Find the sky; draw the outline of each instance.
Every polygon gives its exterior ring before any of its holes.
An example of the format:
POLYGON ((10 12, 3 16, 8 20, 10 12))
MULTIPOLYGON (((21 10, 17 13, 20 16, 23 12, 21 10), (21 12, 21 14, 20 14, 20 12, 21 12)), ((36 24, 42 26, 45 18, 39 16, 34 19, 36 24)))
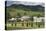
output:
POLYGON ((30 5, 39 5, 44 6, 43 2, 44 4, 44 1, 39 0, 35 1, 33 0, 29 1, 25 0, 27 1, 17 1, 13 0, 9 1, 11 0, 6 0, 7 2, 7 6, 9 6, 13 4, 19 4, 30 5))
POLYGON ((25 1, 36 2, 45 2, 45 0, 5 0, 8 1, 25 1))

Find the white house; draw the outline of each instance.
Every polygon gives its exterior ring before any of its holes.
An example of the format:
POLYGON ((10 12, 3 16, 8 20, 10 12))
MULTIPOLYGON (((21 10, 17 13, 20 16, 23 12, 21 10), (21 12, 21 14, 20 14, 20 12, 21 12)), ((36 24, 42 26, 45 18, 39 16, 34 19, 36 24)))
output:
POLYGON ((40 22, 44 21, 44 17, 33 17, 35 23, 36 22, 40 22))
POLYGON ((15 20, 16 22, 17 18, 12 18, 8 20, 10 21, 14 21, 15 20))
POLYGON ((30 16, 22 16, 21 19, 21 21, 29 20, 30 16))

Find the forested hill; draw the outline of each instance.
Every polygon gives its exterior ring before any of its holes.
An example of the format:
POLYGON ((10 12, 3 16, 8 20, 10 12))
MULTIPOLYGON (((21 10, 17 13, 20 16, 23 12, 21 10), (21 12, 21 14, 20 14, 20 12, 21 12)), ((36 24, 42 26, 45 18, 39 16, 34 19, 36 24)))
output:
POLYGON ((34 5, 36 6, 31 5, 27 5, 17 4, 13 4, 10 6, 6 7, 7 11, 6 9, 7 16, 6 14, 7 18, 9 18, 19 16, 44 16, 44 7, 40 5, 34 5))
POLYGON ((33 11, 40 11, 44 12, 44 7, 40 5, 29 5, 17 4, 13 4, 10 6, 8 6, 8 8, 12 8, 23 9, 27 11, 27 10, 30 11, 30 10, 33 11))

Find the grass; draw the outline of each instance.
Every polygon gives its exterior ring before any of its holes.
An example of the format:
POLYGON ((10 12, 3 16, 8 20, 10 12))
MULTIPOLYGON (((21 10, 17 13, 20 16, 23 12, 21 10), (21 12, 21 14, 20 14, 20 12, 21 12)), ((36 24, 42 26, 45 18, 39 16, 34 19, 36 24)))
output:
POLYGON ((11 30, 20 29, 33 29, 40 28, 44 28, 44 24, 43 23, 39 22, 38 21, 36 26, 36 23, 31 24, 33 23, 32 22, 21 22, 17 22, 15 26, 15 23, 11 24, 13 23, 7 23, 6 27, 7 25, 7 30, 11 30), (40 26, 41 27, 37 27, 39 26, 39 23, 41 23, 40 26), (22 23, 24 23, 24 26, 22 26, 22 23), (27 23, 28 23, 28 27, 27 24, 27 23), (29 23, 30 23, 30 24, 29 25, 29 23), (31 25, 32 25, 32 26, 31 27, 31 25))

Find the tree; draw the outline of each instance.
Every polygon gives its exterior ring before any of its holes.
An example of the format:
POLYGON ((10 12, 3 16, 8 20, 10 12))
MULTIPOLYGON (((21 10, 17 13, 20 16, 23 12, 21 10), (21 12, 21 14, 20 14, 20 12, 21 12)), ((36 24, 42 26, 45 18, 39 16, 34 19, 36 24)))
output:
POLYGON ((31 27, 33 27, 33 23, 31 23, 31 27))
POLYGON ((22 26, 24 26, 24 23, 22 23, 22 26))
POLYGON ((25 15, 27 15, 26 11, 24 14, 25 15))
POLYGON ((20 16, 20 13, 17 13, 17 16, 20 16))
POLYGON ((33 15, 31 18, 31 21, 33 21, 33 15))
POLYGON ((28 28, 28 23, 26 25, 28 28))

